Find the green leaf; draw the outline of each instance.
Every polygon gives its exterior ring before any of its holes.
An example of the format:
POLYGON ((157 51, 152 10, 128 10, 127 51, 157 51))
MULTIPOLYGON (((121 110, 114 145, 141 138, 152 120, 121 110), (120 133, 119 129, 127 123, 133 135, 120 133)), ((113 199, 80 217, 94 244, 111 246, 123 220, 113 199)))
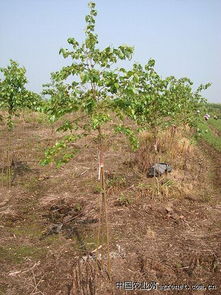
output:
POLYGON ((90 9, 94 9, 96 7, 96 3, 94 2, 90 2, 89 1, 88 6, 90 9))

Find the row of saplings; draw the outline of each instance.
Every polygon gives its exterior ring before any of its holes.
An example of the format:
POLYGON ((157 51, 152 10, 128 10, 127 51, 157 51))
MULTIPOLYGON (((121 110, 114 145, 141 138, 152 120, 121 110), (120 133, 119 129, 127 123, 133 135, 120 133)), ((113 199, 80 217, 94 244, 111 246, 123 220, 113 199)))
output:
MULTIPOLYGON (((104 174, 104 162, 105 156, 104 139, 107 135, 103 132, 105 125, 111 122, 112 131, 124 134, 129 139, 132 149, 136 150, 139 146, 138 136, 140 131, 147 129, 153 133, 155 150, 157 153, 157 141, 159 131, 173 125, 177 126, 185 124, 195 127, 205 111, 206 100, 201 96, 201 91, 207 89, 210 84, 200 85, 196 91, 192 90, 192 82, 187 78, 177 79, 173 76, 163 78, 154 70, 155 62, 152 58, 144 66, 137 63, 132 65, 129 70, 122 67, 117 67, 119 61, 132 59, 134 50, 131 46, 121 45, 116 48, 108 47, 100 49, 98 45, 98 35, 94 32, 95 26, 95 18, 97 14, 94 2, 89 2, 89 13, 85 18, 86 22, 85 39, 81 44, 73 38, 67 39, 70 49, 61 49, 59 53, 65 58, 73 59, 69 64, 51 75, 51 83, 43 85, 42 96, 27 90, 25 86, 27 82, 24 68, 19 66, 16 62, 11 60, 8 67, 0 69, 4 77, 0 82, 0 107, 6 115, 0 118, 6 122, 9 132, 13 129, 14 116, 25 109, 46 113, 51 122, 57 121, 62 122, 57 130, 64 131, 64 137, 46 151, 44 159, 40 162, 44 165, 54 161, 59 167, 71 160, 75 154, 71 148, 72 143, 91 134, 95 135, 99 154, 98 164, 99 168, 99 178, 102 187, 98 242, 98 248, 101 244, 107 252, 108 273, 111 273, 109 249, 109 237, 107 215, 107 203, 104 174), (70 119, 64 119, 68 113, 70 119)), ((165 172, 171 172, 171 167, 166 164, 158 164, 148 171, 151 176, 157 176, 165 172)))

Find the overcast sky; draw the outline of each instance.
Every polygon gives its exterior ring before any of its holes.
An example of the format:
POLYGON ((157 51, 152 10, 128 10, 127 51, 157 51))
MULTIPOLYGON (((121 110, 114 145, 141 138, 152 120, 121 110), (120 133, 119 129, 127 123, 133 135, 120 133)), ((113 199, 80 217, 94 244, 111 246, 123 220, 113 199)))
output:
MULTIPOLYGON (((156 68, 161 76, 174 75, 178 77, 188 76, 197 86, 201 83, 211 82, 214 84, 203 94, 212 102, 221 102, 221 11, 221 0, 96 0, 98 12, 96 30, 99 36, 100 44, 102 48, 109 45, 116 46, 123 44, 135 46, 134 62, 146 63, 149 58, 154 58, 156 62, 156 68)), ((0 0, 0 67, 4 67, 9 63, 9 59, 14 59, 26 68, 29 82, 28 88, 37 92, 42 91, 42 84, 49 82, 51 72, 59 69, 64 64, 64 60, 58 53, 59 49, 68 46, 66 41, 68 37, 74 37, 78 40, 82 40, 85 26, 84 18, 88 11, 87 0, 0 0)))

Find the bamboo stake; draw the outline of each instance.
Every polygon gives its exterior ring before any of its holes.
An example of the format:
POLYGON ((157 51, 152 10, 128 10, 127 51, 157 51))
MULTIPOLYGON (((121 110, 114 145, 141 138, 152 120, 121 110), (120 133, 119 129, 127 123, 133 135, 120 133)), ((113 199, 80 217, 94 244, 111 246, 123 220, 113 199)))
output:
POLYGON ((98 134, 99 142, 99 171, 98 175, 101 185, 102 191, 101 195, 100 208, 99 225, 98 232, 98 247, 101 244, 106 242, 107 250, 108 270, 109 278, 111 277, 111 273, 110 254, 110 247, 109 230, 108 225, 107 204, 106 189, 105 185, 104 166, 104 155, 102 137, 101 129, 99 126, 98 130, 99 136, 98 134))
POLYGON ((10 130, 8 130, 8 139, 7 154, 7 168, 8 166, 7 171, 7 181, 8 189, 10 189, 11 185, 11 170, 10 155, 11 147, 10 134, 10 130))
POLYGON ((101 176, 102 190, 102 201, 104 209, 104 214, 106 234, 107 251, 108 267, 108 271, 110 278, 111 276, 111 271, 110 254, 110 248, 109 231, 108 219, 107 208, 107 200, 105 184, 104 171, 104 167, 101 167, 101 176))
POLYGON ((1 184, 2 182, 2 189, 4 185, 4 154, 3 157, 2 164, 3 162, 2 166, 3 164, 2 169, 1 175, 2 173, 2 179, 1 184))

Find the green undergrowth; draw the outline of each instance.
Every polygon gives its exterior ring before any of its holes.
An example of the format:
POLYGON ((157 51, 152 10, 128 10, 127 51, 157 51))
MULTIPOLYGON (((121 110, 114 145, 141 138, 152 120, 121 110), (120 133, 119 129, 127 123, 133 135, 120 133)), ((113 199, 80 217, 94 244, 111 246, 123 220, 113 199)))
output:
MULTIPOLYGON (((211 123, 208 124, 204 123, 200 123, 199 125, 200 133, 198 138, 202 138, 204 140, 209 144, 214 147, 217 151, 221 151, 221 137, 215 133, 209 125, 210 124, 214 124, 220 127, 221 129, 221 120, 217 120, 217 122, 218 123, 214 123, 215 120, 211 120, 211 123), (218 125, 219 123, 220 125, 220 126, 218 125)), ((216 129, 218 129, 217 127, 213 125, 216 129)))
POLYGON ((209 119, 209 123, 208 121, 209 125, 210 125, 215 128, 219 131, 221 131, 221 119, 218 120, 212 119, 210 121, 209 119))
POLYGON ((35 260, 37 260, 43 258, 46 254, 46 249, 42 248, 37 248, 36 246, 18 245, 12 245, 8 246, 0 246, 0 262, 2 263, 6 263, 6 262, 15 264, 19 264, 25 261, 26 259, 31 258, 35 260))
POLYGON ((38 224, 28 224, 30 225, 26 225, 14 227, 9 229, 9 231, 15 235, 15 236, 19 237, 23 237, 37 239, 41 237, 43 229, 43 227, 38 224))

